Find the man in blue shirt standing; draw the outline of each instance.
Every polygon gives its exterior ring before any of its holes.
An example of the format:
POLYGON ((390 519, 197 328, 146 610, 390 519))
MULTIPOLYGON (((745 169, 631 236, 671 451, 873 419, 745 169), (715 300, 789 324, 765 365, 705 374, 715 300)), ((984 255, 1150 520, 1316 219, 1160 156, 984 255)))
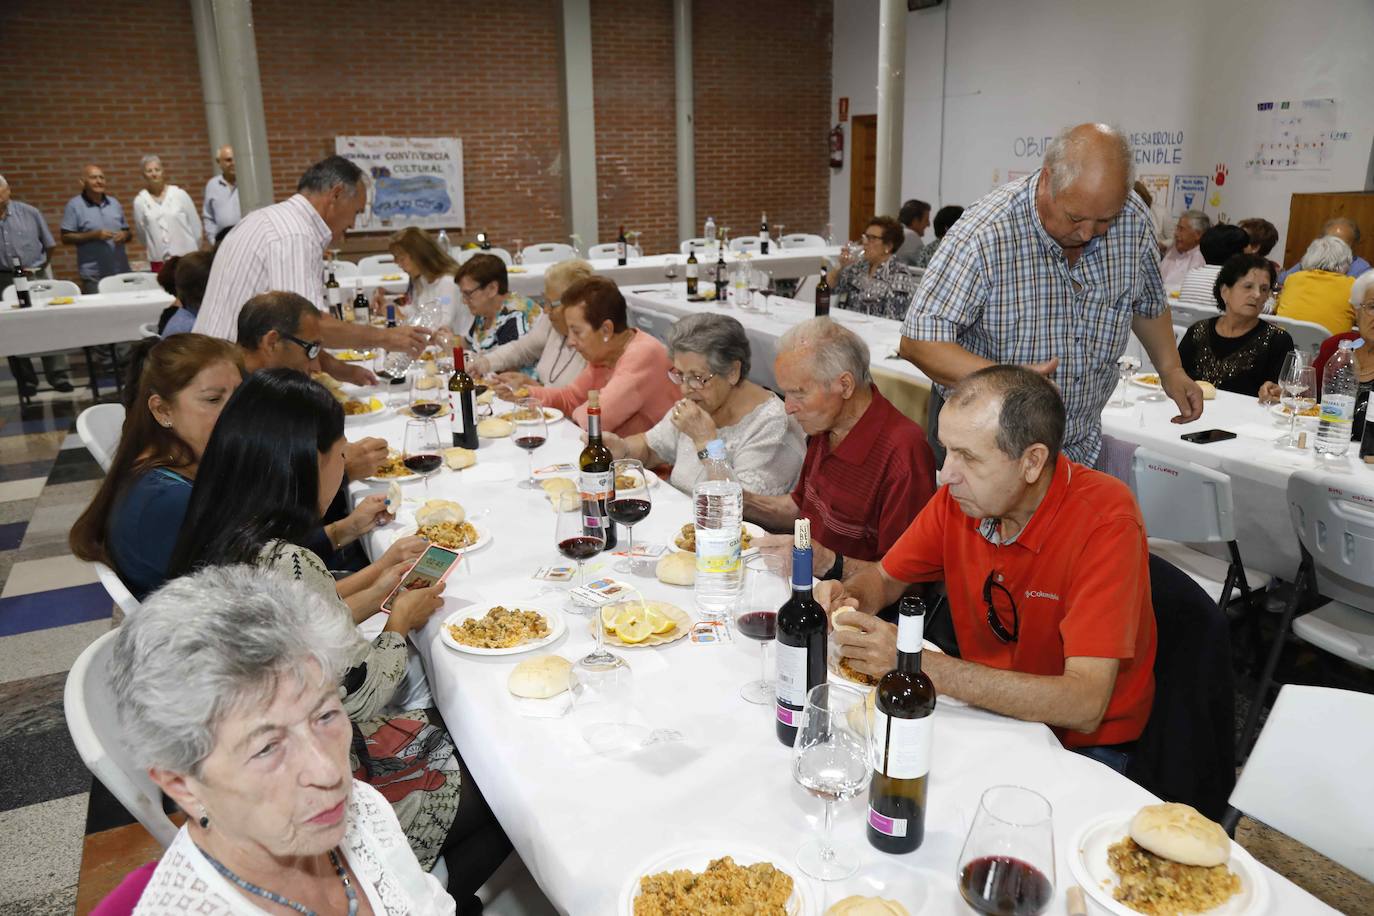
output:
POLYGON ((124 246, 131 234, 122 207, 117 199, 105 193, 106 179, 100 166, 88 165, 82 170, 82 192, 67 202, 60 227, 62 243, 76 246, 78 266, 83 292, 91 295, 97 292, 100 278, 129 272, 130 268, 124 246))
MULTIPOLYGON (((50 250, 56 246, 45 221, 38 209, 11 198, 11 189, 4 177, 0 175, 0 292, 14 283, 16 275, 14 267, 16 261, 32 275, 41 275, 48 265, 50 250)), ((42 357, 45 377, 51 387, 60 392, 72 392, 67 359, 63 354, 49 354, 42 357)), ((10 356, 9 365, 23 397, 31 396, 37 392, 37 377, 31 361, 26 357, 10 356)))

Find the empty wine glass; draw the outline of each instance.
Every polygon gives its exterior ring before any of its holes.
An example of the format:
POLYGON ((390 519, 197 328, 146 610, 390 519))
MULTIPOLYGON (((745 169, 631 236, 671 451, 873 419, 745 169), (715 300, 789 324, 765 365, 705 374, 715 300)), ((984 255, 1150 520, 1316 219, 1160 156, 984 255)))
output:
POLYGON ((440 440, 437 425, 433 419, 413 419, 406 422, 403 443, 403 463, 407 469, 424 477, 426 499, 429 495, 428 486, 429 477, 440 468, 443 462, 440 440))
POLYGON ((778 610, 790 597, 790 585, 785 560, 780 556, 757 554, 746 560, 744 585, 741 602, 736 603, 734 617, 737 632, 760 643, 761 675, 759 680, 750 682, 741 688, 740 696, 751 704, 766 705, 775 702, 774 686, 769 677, 769 649, 776 636, 776 618, 778 610))
MULTIPOLYGON (((584 563, 604 550, 604 527, 606 523, 599 501, 595 499, 584 500, 582 494, 576 491, 561 491, 553 497, 557 518, 555 536, 556 547, 563 556, 577 563, 577 587, 585 585, 584 563), (597 524, 585 525, 586 517, 597 524)), ((578 602, 570 592, 565 610, 583 615, 589 611, 588 606, 578 602)))
POLYGON ((516 430, 513 440, 516 446, 526 451, 528 456, 529 476, 517 485, 524 489, 538 489, 539 485, 533 475, 533 452, 547 441, 547 422, 541 402, 534 398, 525 398, 518 401, 514 415, 516 430))
POLYGON ((808 875, 825 881, 845 879, 858 870, 859 858, 853 849, 836 849, 832 843, 834 802, 855 797, 867 786, 870 774, 868 754, 869 725, 864 693, 850 686, 836 683, 822 683, 811 689, 807 696, 794 746, 793 774, 799 785, 825 802, 823 835, 804 843, 797 855, 797 865, 808 875))
POLYGON ((774 241, 774 244, 778 252, 782 251, 784 247, 784 243, 783 239, 784 235, 784 224, 780 223, 776 223, 777 237, 774 241))
POLYGON ((523 240, 520 238, 513 238, 513 246, 514 252, 512 256, 512 261, 514 266, 519 266, 524 264, 523 246, 523 240))
POLYGON ((1317 383, 1315 367, 1306 364, 1303 355, 1297 351, 1290 351, 1286 356, 1279 378, 1279 384, 1282 391, 1281 403, 1288 409, 1290 420, 1289 433, 1276 442, 1279 447, 1297 450, 1305 450, 1300 444, 1296 428, 1299 415, 1317 404, 1317 383))
POLYGON ((664 269, 665 280, 668 285, 668 293, 669 297, 675 298, 674 284, 677 276, 677 260, 671 257, 665 260, 664 269))
POLYGON ((648 474, 641 461, 634 459, 616 459, 612 464, 614 494, 608 508, 611 520, 625 526, 627 531, 624 557, 612 567, 616 572, 629 573, 634 572, 633 526, 647 517, 652 507, 648 474))
POLYGON ((608 754, 632 748, 644 738, 648 729, 630 722, 633 706, 633 673, 625 659, 601 649, 601 625, 598 611, 597 622, 599 660, 594 659, 595 653, 578 660, 570 671, 571 716, 583 740, 597 753, 608 754))
POLYGON ((1128 407, 1130 403, 1127 394, 1127 387, 1129 378, 1140 365, 1139 359, 1128 354, 1120 357, 1117 362, 1118 374, 1118 386, 1116 394, 1109 403, 1109 406, 1118 407, 1128 407))
POLYGON ((1054 897, 1055 879, 1054 848, 1051 805, 1043 796, 1029 789, 1016 786, 994 786, 985 791, 959 858, 956 875, 962 897, 976 912, 993 916, 1004 914, 1034 916, 1045 911, 1054 897))

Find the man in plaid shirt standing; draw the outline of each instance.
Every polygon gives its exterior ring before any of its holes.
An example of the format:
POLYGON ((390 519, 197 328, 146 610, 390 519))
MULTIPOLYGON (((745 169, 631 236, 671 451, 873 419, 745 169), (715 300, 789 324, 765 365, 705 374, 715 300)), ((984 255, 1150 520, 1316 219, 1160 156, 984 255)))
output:
MULTIPOLYGON (((1051 378, 1061 390, 1068 418, 1062 450, 1073 460, 1092 467, 1100 454, 1101 412, 1117 383, 1117 363, 1133 331, 1143 344, 1167 394, 1180 408, 1175 423, 1193 422, 1202 414, 1203 392, 1181 367, 1159 269, 1159 251, 1147 208, 1131 191, 1133 166, 1130 148, 1122 133, 1104 124, 1085 124, 1065 130, 1048 146, 1041 170, 996 189, 972 205, 946 235, 907 311, 900 352, 934 381, 940 394, 973 372, 993 363, 1021 363, 1051 378)), ((929 431, 935 435, 934 409, 929 431)))

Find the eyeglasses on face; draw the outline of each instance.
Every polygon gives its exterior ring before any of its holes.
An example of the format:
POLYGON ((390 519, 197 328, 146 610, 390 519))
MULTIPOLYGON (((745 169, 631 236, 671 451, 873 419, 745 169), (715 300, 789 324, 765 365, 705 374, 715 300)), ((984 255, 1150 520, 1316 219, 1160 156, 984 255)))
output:
POLYGON ((670 381, 677 385, 683 385, 684 383, 690 388, 696 390, 700 390, 704 388, 709 381, 715 377, 714 373, 703 376, 692 374, 688 375, 681 372, 674 367, 667 372, 670 381))
POLYGON ((875 235, 868 233, 864 233, 862 237, 863 241, 868 241, 876 243, 880 243, 884 240, 882 235, 875 235))
POLYGON ((286 333, 282 333, 282 337, 300 346, 304 351, 307 359, 312 360, 318 357, 322 349, 322 341, 307 341, 294 335, 286 333))
POLYGON ((1003 643, 1015 643, 1019 636, 1019 613, 1011 592, 997 581, 997 574, 994 570, 989 572, 983 586, 983 598, 987 611, 987 621, 994 635, 1003 643), (1010 630, 1002 623, 1004 615, 1009 615, 1011 622, 1010 630))

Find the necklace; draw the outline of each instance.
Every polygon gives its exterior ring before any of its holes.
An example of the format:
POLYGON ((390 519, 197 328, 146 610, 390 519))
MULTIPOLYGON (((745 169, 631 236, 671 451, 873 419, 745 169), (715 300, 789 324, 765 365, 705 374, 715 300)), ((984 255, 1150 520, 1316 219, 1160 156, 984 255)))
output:
MULTIPOLYGON (((258 886, 240 877, 208 853, 197 847, 203 856, 215 870, 232 883, 248 892, 295 911, 306 916, 316 916, 315 912, 300 904, 258 886)), ((355 916, 358 909, 357 896, 346 871, 342 865, 336 850, 331 849, 328 854, 332 864, 343 885, 348 903, 348 916, 355 916)))
POLYGON ((565 369, 570 365, 573 358, 577 355, 576 351, 569 347, 566 338, 560 336, 559 349, 555 355, 554 362, 549 374, 549 379, 545 380, 545 384, 552 385, 552 379, 558 378, 565 369), (568 353, 567 360, 563 359, 564 352, 568 353))

